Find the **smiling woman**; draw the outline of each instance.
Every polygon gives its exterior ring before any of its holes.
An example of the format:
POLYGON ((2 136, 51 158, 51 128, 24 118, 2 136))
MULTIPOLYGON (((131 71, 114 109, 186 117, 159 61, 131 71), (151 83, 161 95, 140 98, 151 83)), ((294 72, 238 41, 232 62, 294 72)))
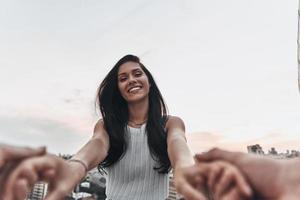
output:
POLYGON ((97 163, 100 170, 105 169, 108 173, 108 177, 106 193, 108 199, 120 200, 131 199, 144 199, 150 200, 165 199, 168 194, 168 173, 172 167, 179 169, 185 166, 190 166, 195 163, 186 143, 184 129, 184 125, 181 119, 177 117, 168 116, 167 109, 162 96, 155 82, 153 77, 137 56, 131 55, 126 55, 117 62, 104 79, 100 85, 98 91, 97 100, 103 119, 99 120, 95 127, 94 135, 91 142, 98 140, 98 146, 88 143, 74 158, 80 159, 90 167, 94 167, 97 163))
POLYGON ((11 176, 6 188, 7 200, 13 200, 12 196, 23 197, 24 193, 13 193, 14 189, 20 187, 26 192, 23 188, 31 185, 41 177, 46 180, 50 180, 47 200, 54 200, 61 199, 72 190, 88 171, 98 166, 99 170, 106 170, 108 175, 106 190, 107 200, 163 200, 167 198, 168 192, 168 173, 173 167, 174 183, 177 191, 189 199, 206 199, 200 190, 207 186, 202 180, 209 178, 214 185, 212 177, 216 177, 214 169, 210 174, 209 170, 217 168, 218 177, 222 178, 219 187, 220 191, 226 190, 230 194, 248 196, 252 195, 250 189, 242 189, 248 186, 240 173, 229 166, 215 162, 210 164, 203 168, 196 164, 186 142, 184 122, 178 117, 168 115, 163 98, 151 74, 135 55, 126 55, 118 61, 101 83, 98 90, 97 101, 103 118, 96 123, 93 136, 72 159, 67 162, 55 156, 48 155, 41 158, 25 160, 11 176), (30 173, 26 173, 26 169, 31 169, 30 173), (224 172, 221 176, 218 172, 224 172))
POLYGON ((126 132, 126 127, 128 124, 136 128, 147 122, 146 125, 148 141, 150 151, 160 162, 158 169, 162 172, 167 172, 170 168, 170 162, 168 158, 167 149, 165 126, 168 119, 166 106, 159 90, 151 74, 140 61, 138 57, 132 55, 128 55, 119 60, 119 61, 109 73, 101 84, 98 93, 98 101, 103 118, 105 127, 110 139, 110 147, 109 154, 102 164, 105 167, 109 166, 116 162, 124 153, 127 147, 125 134, 126 132))

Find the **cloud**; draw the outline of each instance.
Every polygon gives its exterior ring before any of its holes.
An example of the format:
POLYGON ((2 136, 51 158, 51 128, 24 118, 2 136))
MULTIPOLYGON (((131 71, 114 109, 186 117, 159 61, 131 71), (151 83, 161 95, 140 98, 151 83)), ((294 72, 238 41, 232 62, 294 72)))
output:
POLYGON ((238 151, 247 152, 247 146, 251 145, 260 144, 266 153, 271 147, 275 147, 279 152, 284 152, 287 150, 300 150, 300 145, 299 147, 300 140, 300 136, 298 137, 291 136, 279 130, 273 130, 263 134, 259 137, 251 138, 245 138, 241 140, 237 140, 231 139, 232 135, 222 132, 198 132, 187 134, 187 139, 189 145, 193 153, 206 151, 214 147, 217 147, 232 151, 238 151))
POLYGON ((26 117, 20 116, 8 117, 0 116, 0 138, 1 142, 8 143, 16 145, 35 146, 39 146, 43 145, 47 146, 49 151, 55 153, 61 152, 64 153, 76 153, 74 152, 87 141, 91 134, 83 134, 77 129, 62 121, 43 118, 26 117))
POLYGON ((190 147, 193 152, 198 152, 205 151, 213 147, 217 146, 217 144, 221 143, 221 141, 225 138, 222 134, 214 132, 198 132, 196 133, 186 134, 187 140, 190 147))

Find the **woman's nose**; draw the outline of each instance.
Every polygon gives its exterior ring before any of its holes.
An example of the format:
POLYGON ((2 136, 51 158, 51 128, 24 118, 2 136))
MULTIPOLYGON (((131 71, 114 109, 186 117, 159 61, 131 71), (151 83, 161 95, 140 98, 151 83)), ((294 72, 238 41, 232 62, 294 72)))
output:
POLYGON ((129 84, 137 83, 136 82, 136 78, 132 76, 129 76, 129 84))

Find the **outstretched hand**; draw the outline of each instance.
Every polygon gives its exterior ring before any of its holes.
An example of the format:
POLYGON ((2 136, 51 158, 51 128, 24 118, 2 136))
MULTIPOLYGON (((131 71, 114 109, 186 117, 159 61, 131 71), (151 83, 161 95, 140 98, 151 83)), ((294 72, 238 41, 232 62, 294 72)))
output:
POLYGON ((35 148, 37 149, 26 147, 18 147, 4 144, 0 144, 0 169, 4 168, 4 167, 12 162, 19 161, 23 159, 31 157, 36 156, 42 155, 46 153, 46 149, 45 147, 35 148))
POLYGON ((5 189, 5 200, 23 200, 26 196, 26 194, 30 188, 31 189, 34 184, 39 181, 44 181, 48 183, 48 193, 46 197, 47 200, 58 200, 62 199, 70 193, 76 185, 78 177, 81 176, 79 171, 74 171, 70 164, 69 164, 64 160, 56 156, 48 154, 43 156, 27 159, 20 163, 17 167, 11 174, 8 179, 5 189))
POLYGON ((244 177, 240 171, 236 167, 229 163, 224 161, 212 161, 214 162, 199 163, 203 174, 206 178, 206 184, 210 192, 210 193, 214 200, 244 200, 252 198, 252 191, 249 185, 244 177))
POLYGON ((18 147, 4 144, 0 144, 0 186, 1 184, 0 193, 0 199, 3 199, 3 188, 6 186, 8 179, 7 179, 10 173, 17 167, 18 163, 27 158, 38 156, 45 154, 47 148, 43 147, 38 148, 18 147))
POLYGON ((231 152, 218 149, 214 149, 206 153, 197 155, 196 154, 196 159, 200 162, 209 162, 219 160, 221 160, 229 162, 236 166, 244 175, 248 181, 254 191, 255 195, 255 199, 282 200, 294 200, 299 199, 300 193, 300 175, 299 170, 300 166, 300 162, 298 159, 292 160, 275 160, 237 152, 231 152))
POLYGON ((238 169, 229 163, 222 161, 213 161, 215 162, 199 163, 195 164, 189 167, 184 167, 178 168, 174 170, 174 183, 176 188, 179 193, 183 195, 186 199, 191 200, 206 200, 206 197, 212 195, 215 200, 233 200, 250 199, 252 195, 252 191, 250 187, 245 179, 238 169))
POLYGON ((207 200, 206 196, 207 196, 206 192, 205 183, 205 178, 203 175, 203 171, 199 165, 198 164, 194 164, 194 165, 187 167, 179 167, 175 169, 174 170, 174 184, 176 188, 177 192, 184 196, 187 200, 207 200))

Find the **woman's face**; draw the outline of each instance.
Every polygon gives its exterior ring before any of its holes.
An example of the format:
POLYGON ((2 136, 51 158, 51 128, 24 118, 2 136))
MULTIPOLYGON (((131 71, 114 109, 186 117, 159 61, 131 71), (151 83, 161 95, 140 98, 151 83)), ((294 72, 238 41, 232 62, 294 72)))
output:
POLYGON ((148 98, 148 97, 150 86, 147 76, 138 63, 134 62, 126 62, 120 66, 118 73, 118 87, 121 94, 124 99, 129 103, 131 103, 139 101, 148 98))

